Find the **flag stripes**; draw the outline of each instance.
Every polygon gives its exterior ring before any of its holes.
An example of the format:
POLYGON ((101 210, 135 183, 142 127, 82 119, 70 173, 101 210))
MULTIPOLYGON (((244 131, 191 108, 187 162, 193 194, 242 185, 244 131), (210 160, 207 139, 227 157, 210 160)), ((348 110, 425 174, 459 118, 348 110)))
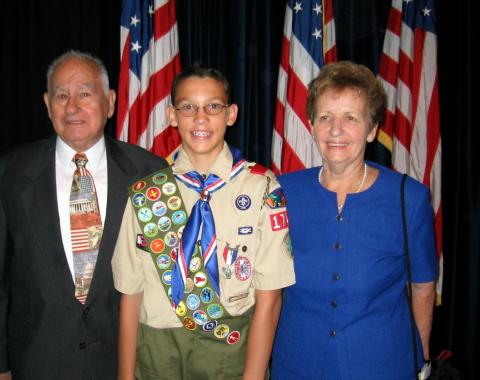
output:
POLYGON ((306 112, 306 101, 308 89, 308 85, 313 78, 317 76, 322 66, 326 63, 334 62, 336 58, 335 31, 333 4, 333 0, 315 1, 297 1, 289 0, 286 7, 284 31, 277 89, 276 112, 274 129, 272 139, 272 169, 277 174, 298 170, 321 164, 321 157, 313 140, 306 112))
MULTIPOLYGON (((437 253, 442 263, 441 164, 441 147, 437 63, 437 48, 435 0, 393 0, 380 63, 379 77, 388 95, 388 106, 385 120, 378 137, 379 141, 392 152, 392 165, 397 170, 408 174, 429 187, 431 191, 431 201, 435 214, 435 224, 437 253)), ((441 296, 443 269, 440 265, 440 273, 437 285, 437 293, 441 296)))
POLYGON ((178 33, 176 19, 175 1, 145 0, 124 0, 123 5, 121 23, 121 62, 119 84, 117 119, 117 138, 143 147, 160 156, 167 157, 180 145, 180 139, 177 130, 168 125, 166 110, 170 102, 170 92, 174 77, 180 72, 180 59, 178 45, 178 33))

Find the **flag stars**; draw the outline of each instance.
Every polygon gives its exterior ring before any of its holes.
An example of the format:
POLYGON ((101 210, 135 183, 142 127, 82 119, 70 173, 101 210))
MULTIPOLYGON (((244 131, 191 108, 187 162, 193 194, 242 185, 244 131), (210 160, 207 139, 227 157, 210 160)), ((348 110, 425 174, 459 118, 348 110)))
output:
POLYGON ((148 10, 149 15, 152 16, 153 16, 154 12, 153 5, 149 5, 148 10))
POLYGON ((422 11, 424 16, 430 16, 431 9, 430 9, 425 6, 423 10, 422 11))
POLYGON ((294 8, 293 8, 295 11, 297 13, 302 10, 301 3, 302 2, 296 2, 294 8))
POLYGON ((137 52, 138 54, 141 48, 141 46, 138 41, 134 41, 136 42, 132 43, 132 49, 130 50, 137 52))
POLYGON ((316 3, 314 8, 312 9, 317 15, 317 16, 322 13, 322 6, 317 3, 316 3))
POLYGON ((136 15, 133 15, 133 17, 131 17, 131 20, 130 25, 133 25, 135 28, 137 25, 140 21, 140 19, 138 19, 136 15))
POLYGON ((315 38, 316 39, 322 38, 322 31, 316 28, 315 27, 315 31, 312 34, 315 38))

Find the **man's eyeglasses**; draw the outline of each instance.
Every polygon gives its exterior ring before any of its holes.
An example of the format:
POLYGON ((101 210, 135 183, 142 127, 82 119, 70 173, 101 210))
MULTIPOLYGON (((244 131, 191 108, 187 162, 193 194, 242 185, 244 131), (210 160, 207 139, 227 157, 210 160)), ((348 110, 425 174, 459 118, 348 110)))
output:
POLYGON ((224 108, 228 108, 230 106, 218 103, 210 103, 204 106, 199 106, 192 104, 186 104, 174 109, 180 112, 180 114, 186 117, 193 117, 198 113, 198 109, 201 107, 207 115, 216 115, 222 112, 224 108))

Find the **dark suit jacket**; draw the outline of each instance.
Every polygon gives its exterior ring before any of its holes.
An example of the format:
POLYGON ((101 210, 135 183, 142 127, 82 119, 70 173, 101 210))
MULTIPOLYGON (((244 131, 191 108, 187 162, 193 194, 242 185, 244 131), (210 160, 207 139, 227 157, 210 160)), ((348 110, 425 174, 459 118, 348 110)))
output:
POLYGON ((49 379, 75 380, 80 379, 116 379, 119 293, 113 287, 111 259, 127 198, 127 188, 130 183, 166 165, 164 160, 149 153, 141 148, 106 138, 108 177, 108 201, 103 235, 91 286, 86 304, 82 306, 74 297, 74 286, 62 243, 56 196, 55 169, 55 137, 30 144, 0 158, 0 373, 11 369, 14 380, 49 379))

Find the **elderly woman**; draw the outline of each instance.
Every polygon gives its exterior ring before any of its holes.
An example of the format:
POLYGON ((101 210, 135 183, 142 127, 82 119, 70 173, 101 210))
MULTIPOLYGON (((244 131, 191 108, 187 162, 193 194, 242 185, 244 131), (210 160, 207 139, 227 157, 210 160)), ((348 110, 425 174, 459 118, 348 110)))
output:
MULTIPOLYGON (((292 173, 279 178, 287 199, 289 220, 297 283, 285 290, 283 308, 275 343, 272 364, 272 379, 392 380, 415 379, 411 327, 406 290, 407 272, 405 263, 401 200, 401 175, 364 159, 366 143, 374 140, 378 125, 383 119, 386 102, 385 91, 368 68, 349 62, 339 62, 324 67, 308 88, 307 111, 315 141, 323 159, 323 166, 292 173)), ((429 357, 429 341, 435 292, 436 262, 432 212, 427 187, 408 177, 405 189, 407 221, 410 242, 413 306, 417 331, 418 362, 421 367, 424 359, 429 357)))

